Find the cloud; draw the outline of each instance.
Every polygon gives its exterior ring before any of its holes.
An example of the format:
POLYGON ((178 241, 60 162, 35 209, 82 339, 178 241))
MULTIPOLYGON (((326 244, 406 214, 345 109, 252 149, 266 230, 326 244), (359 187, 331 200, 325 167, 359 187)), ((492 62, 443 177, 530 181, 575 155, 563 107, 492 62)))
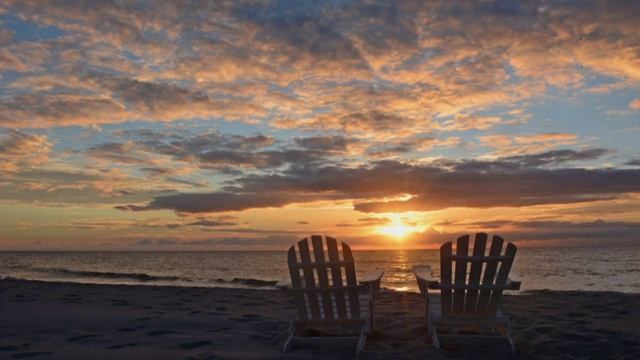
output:
POLYGON ((442 123, 442 125, 438 128, 443 131, 463 131, 475 129, 480 130, 485 130, 499 124, 508 122, 497 116, 479 116, 456 114, 455 117, 442 123))
POLYGON ((593 149, 573 150, 569 149, 555 150, 539 153, 513 156, 500 159, 506 162, 517 163, 523 167, 537 167, 547 165, 557 165, 568 162, 594 160, 598 159, 605 155, 612 153, 612 151, 604 148, 591 148, 593 149))
POLYGON ((340 130, 386 137, 394 130, 409 136, 436 126, 448 131, 483 130, 502 123, 496 116, 483 115, 483 111, 504 105, 513 105, 548 94, 551 89, 602 88, 602 84, 586 80, 606 76, 610 86, 635 86, 640 79, 636 20, 640 11, 632 2, 604 1, 582 3, 538 1, 502 4, 496 1, 463 3, 406 1, 393 4, 381 1, 358 1, 346 3, 318 2, 292 7, 280 1, 222 3, 214 5, 168 1, 158 4, 80 1, 72 6, 65 2, 24 0, 3 2, 3 12, 17 16, 32 28, 49 29, 27 42, 6 29, 0 35, 2 71, 18 72, 8 80, 10 88, 22 90, 1 97, 0 125, 16 127, 46 127, 76 124, 108 124, 135 120, 164 121, 220 117, 232 121, 260 121, 287 128, 340 130), (432 120, 449 118, 441 125, 432 120))
POLYGON ((422 137, 405 140, 398 142, 379 145, 372 145, 367 149, 367 153, 370 157, 379 159, 408 154, 414 152, 427 151, 435 147, 454 147, 462 144, 462 140, 458 137, 450 137, 439 139, 432 137, 422 137))
POLYGON ((168 209, 185 213, 239 211, 253 208, 280 207, 290 204, 326 200, 355 200, 355 210, 366 212, 387 212, 426 211, 458 207, 482 208, 506 206, 511 207, 596 201, 615 198, 626 193, 640 192, 640 184, 635 180, 640 174, 639 170, 625 169, 544 168, 544 166, 561 164, 569 161, 594 159, 606 153, 602 148, 582 151, 558 151, 529 156, 510 157, 493 161, 437 161, 423 165, 392 161, 382 161, 356 167, 347 167, 331 165, 291 167, 278 174, 252 175, 241 177, 232 182, 222 191, 210 193, 184 193, 158 197, 143 205, 126 205, 118 208, 128 210, 147 210, 168 209), (372 200, 403 196, 408 194, 410 198, 402 200, 372 200))
POLYGON ((91 147, 86 152, 89 156, 110 161, 115 163, 128 164, 145 164, 149 162, 148 157, 137 154, 134 153, 136 145, 131 141, 124 143, 105 143, 91 147))
POLYGON ((285 248, 293 244, 301 238, 287 234, 275 234, 273 235, 250 237, 221 237, 191 240, 166 238, 154 239, 145 239, 137 240, 133 245, 152 246, 162 247, 166 246, 177 247, 204 247, 227 248, 249 248, 264 249, 285 248))
POLYGON ((15 130, 9 130, 4 136, 0 135, 0 172, 5 173, 14 173, 24 169, 40 165, 48 161, 53 144, 51 143, 46 135, 33 135, 15 130))
POLYGON ((497 135, 484 135, 479 137, 481 144, 487 147, 495 149, 492 155, 497 156, 508 156, 540 152, 560 146, 574 144, 577 139, 577 135, 568 133, 544 133, 540 134, 520 135, 495 134, 497 135))
POLYGON ((204 213, 215 212, 238 211, 254 208, 275 207, 280 207, 285 205, 294 201, 294 196, 285 194, 270 194, 220 192, 216 193, 185 193, 163 196, 155 198, 147 204, 143 205, 126 205, 116 206, 115 208, 120 210, 137 211, 168 209, 183 213, 204 213))
POLYGON ((636 99, 632 101, 631 101, 629 105, 629 109, 636 110, 640 110, 640 99, 636 99))
POLYGON ((197 221, 186 224, 188 225, 195 226, 212 227, 229 226, 238 225, 234 220, 238 217, 227 215, 225 216, 221 216, 214 218, 210 219, 206 218, 202 218, 197 221))
MULTIPOLYGON (((250 136, 212 132, 208 132, 192 136, 186 135, 164 134, 164 137, 153 134, 134 137, 126 142, 110 142, 93 146, 85 151, 89 156, 124 164, 160 164, 168 157, 175 161, 201 168, 221 171, 232 170, 276 168, 290 164, 306 164, 323 163, 336 156, 348 156, 359 153, 365 144, 357 140, 350 140, 339 136, 294 138, 293 142, 298 148, 269 136, 259 134, 250 136)), ((175 167, 171 168, 157 166, 140 168, 147 174, 159 176, 179 173, 175 167)))
POLYGON ((171 121, 201 117, 224 117, 229 120, 247 119, 256 115, 265 114, 265 110, 258 105, 243 100, 226 98, 216 98, 198 90, 194 90, 169 83, 151 82, 103 74, 90 74, 73 80, 83 87, 70 90, 61 91, 57 87, 66 86, 61 84, 54 88, 36 91, 18 92, 12 96, 0 99, 0 126, 23 127, 42 127, 76 125, 93 125, 125 122, 142 118, 154 121, 171 121))
POLYGON ((640 223, 636 222, 614 221, 604 221, 599 219, 594 221, 574 221, 536 220, 522 221, 500 220, 469 222, 450 222, 446 225, 464 228, 472 232, 499 229, 499 234, 508 239, 518 241, 558 241, 562 243, 572 240, 584 243, 598 243, 634 245, 638 243, 640 236, 640 223))
POLYGON ((356 139, 352 139, 341 136, 335 135, 333 136, 318 136, 302 138, 294 138, 295 144, 305 149, 322 151, 335 154, 344 154, 352 152, 356 152, 362 148, 364 144, 360 141, 356 139))

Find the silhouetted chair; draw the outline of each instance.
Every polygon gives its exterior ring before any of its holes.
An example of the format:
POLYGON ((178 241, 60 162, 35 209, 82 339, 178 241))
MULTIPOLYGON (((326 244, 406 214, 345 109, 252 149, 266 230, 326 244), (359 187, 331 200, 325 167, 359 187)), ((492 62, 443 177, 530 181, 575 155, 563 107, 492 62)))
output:
POLYGON ((291 324, 288 337, 283 347, 284 352, 288 351, 294 341, 319 342, 335 342, 339 338, 329 336, 317 337, 301 336, 306 326, 357 326, 357 333, 353 336, 340 336, 339 339, 357 339, 356 354, 364 348, 367 334, 374 328, 374 298, 379 289, 383 271, 367 274, 363 280, 357 281, 354 261, 351 249, 346 243, 341 242, 342 258, 338 249, 337 239, 315 235, 300 241, 288 250, 288 265, 292 284, 286 289, 292 294, 297 311, 297 317, 291 324))
POLYGON ((500 236, 493 236, 489 254, 485 256, 485 248, 487 240, 487 233, 477 233, 471 256, 469 252, 469 234, 458 238, 454 255, 452 251, 452 241, 441 245, 440 252, 441 280, 437 281, 432 276, 432 272, 430 266, 418 266, 413 268, 420 290, 426 301, 426 318, 428 330, 434 346, 440 348, 442 341, 463 342, 480 342, 501 337, 506 338, 515 353, 515 346, 511 337, 511 327, 509 318, 500 311, 499 306, 504 290, 519 290, 521 283, 509 275, 517 249, 513 243, 507 244, 504 254, 501 255, 503 240, 500 236), (428 293, 430 289, 440 291, 441 295, 436 297, 428 293))

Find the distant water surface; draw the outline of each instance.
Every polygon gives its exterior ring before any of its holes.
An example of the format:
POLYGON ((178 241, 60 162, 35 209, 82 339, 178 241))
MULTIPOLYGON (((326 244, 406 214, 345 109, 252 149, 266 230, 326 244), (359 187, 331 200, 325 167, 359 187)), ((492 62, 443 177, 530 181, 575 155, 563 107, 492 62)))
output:
MULTIPOLYGON (((234 252, 213 251, 209 252, 0 252, 0 277, 37 280, 113 284, 132 284, 256 288, 273 289, 276 281, 288 278, 285 252, 258 252, 240 251, 234 252)), ((584 290, 640 293, 640 247, 600 248, 519 248, 513 269, 522 279, 522 290, 546 289, 555 290, 584 290)), ((439 252, 435 250, 384 250, 380 251, 354 251, 357 272, 360 276, 368 271, 380 269, 385 271, 383 282, 384 287, 405 291, 418 291, 411 268, 415 265, 430 264, 439 277, 439 252)))

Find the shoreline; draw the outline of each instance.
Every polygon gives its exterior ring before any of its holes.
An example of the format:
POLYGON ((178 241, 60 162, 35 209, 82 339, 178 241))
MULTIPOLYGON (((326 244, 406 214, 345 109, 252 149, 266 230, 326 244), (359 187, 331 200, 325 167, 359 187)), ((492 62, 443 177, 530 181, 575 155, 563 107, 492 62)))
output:
MULTIPOLYGON (((288 320, 296 313, 286 292, 260 289, 191 287, 147 285, 87 284, 3 279, 0 285, 0 358, 71 359, 292 359, 354 358, 349 349, 302 347, 285 354, 279 350, 286 337, 288 320)), ((533 290, 517 295, 504 295, 502 310, 512 318, 514 339, 520 355, 513 355, 507 346, 492 346, 479 349, 457 348, 436 349, 428 342, 423 321, 424 302, 417 293, 385 290, 376 303, 377 331, 369 337, 364 351, 358 358, 374 359, 397 358, 401 359, 430 358, 436 359, 507 358, 531 359, 592 358, 632 359, 640 350, 640 331, 636 324, 640 316, 640 294, 610 292, 533 290)))

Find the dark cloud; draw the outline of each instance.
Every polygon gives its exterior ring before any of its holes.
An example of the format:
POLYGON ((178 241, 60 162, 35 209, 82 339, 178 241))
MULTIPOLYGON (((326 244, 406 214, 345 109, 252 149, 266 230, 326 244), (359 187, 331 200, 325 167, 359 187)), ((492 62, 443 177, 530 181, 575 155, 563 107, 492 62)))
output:
MULTIPOLYGON (((158 139, 155 134, 140 134, 136 132, 136 136, 142 136, 141 140, 130 140, 125 143, 106 143, 94 146, 86 150, 87 155, 120 163, 131 164, 149 163, 149 155, 170 155, 176 160, 191 163, 196 159, 201 168, 237 171, 243 168, 255 168, 259 169, 274 168, 289 164, 312 164, 326 162, 330 156, 341 155, 345 153, 352 144, 357 144, 358 140, 349 140, 339 137, 321 137, 297 138, 293 141, 303 149, 288 148, 284 146, 274 147, 278 145, 275 139, 261 134, 250 136, 213 132, 196 135, 167 136, 167 140, 158 139)), ((167 175, 174 173, 172 169, 153 167, 145 167, 141 170, 151 175, 167 175)))
MULTIPOLYGON (((110 161, 115 163, 128 164, 143 164, 148 163, 148 158, 134 152, 135 145, 133 142, 123 143, 115 143, 111 142, 91 147, 86 150, 86 154, 93 157, 110 161)), ((153 172, 150 168, 146 168, 150 173, 153 172)))
POLYGON ((466 222, 449 222, 446 226, 454 225, 458 227, 463 227, 473 232, 500 229, 500 234, 511 240, 522 241, 563 241, 576 240, 586 242, 605 242, 609 244, 631 245, 640 243, 640 223, 636 222, 612 221, 606 221, 600 220, 584 222, 557 221, 551 220, 513 221, 507 220, 494 220, 492 221, 466 222))
POLYGON ((535 167, 547 165, 557 165, 568 162, 594 160, 611 153, 611 150, 600 148, 592 148, 594 149, 576 150, 566 149, 560 150, 556 150, 535 154, 529 154, 504 158, 504 161, 508 162, 517 163, 523 167, 535 167))
POLYGON ((118 210, 140 211, 166 209, 173 210, 177 212, 192 213, 238 211, 245 210, 251 208, 278 207, 283 206, 294 201, 292 195, 281 194, 254 193, 252 194, 244 193, 218 192, 216 193, 185 193, 163 196, 155 198, 146 205, 126 205, 116 206, 118 210))
POLYGON ((359 140, 346 138, 347 137, 337 136, 321 136, 302 138, 295 138, 294 142, 299 146, 306 149, 341 153, 347 152, 350 145, 356 144, 360 142, 359 140))
POLYGON ((129 210, 171 209, 180 212, 205 212, 238 211, 251 208, 280 207, 289 204, 320 200, 351 199, 356 201, 354 209, 364 212, 379 212, 426 211, 457 207, 483 208, 504 206, 517 207, 534 205, 584 202, 615 198, 626 193, 640 192, 640 170, 623 169, 545 168, 538 166, 578 159, 592 158, 604 151, 592 151, 587 153, 577 152, 561 152, 555 155, 547 153, 529 158, 510 158, 494 161, 449 161, 423 165, 418 165, 394 161, 383 161, 357 167, 327 166, 299 166, 286 169, 279 174, 249 175, 237 179, 222 191, 211 193, 187 194, 176 194, 155 198, 146 205, 132 205, 129 210), (377 201, 370 199, 404 195, 412 195, 409 200, 377 201))
POLYGON ((196 226, 211 227, 230 226, 237 225, 237 223, 230 220, 236 219, 236 217, 230 216, 225 216, 212 219, 201 219, 197 221, 188 224, 186 225, 196 226))

